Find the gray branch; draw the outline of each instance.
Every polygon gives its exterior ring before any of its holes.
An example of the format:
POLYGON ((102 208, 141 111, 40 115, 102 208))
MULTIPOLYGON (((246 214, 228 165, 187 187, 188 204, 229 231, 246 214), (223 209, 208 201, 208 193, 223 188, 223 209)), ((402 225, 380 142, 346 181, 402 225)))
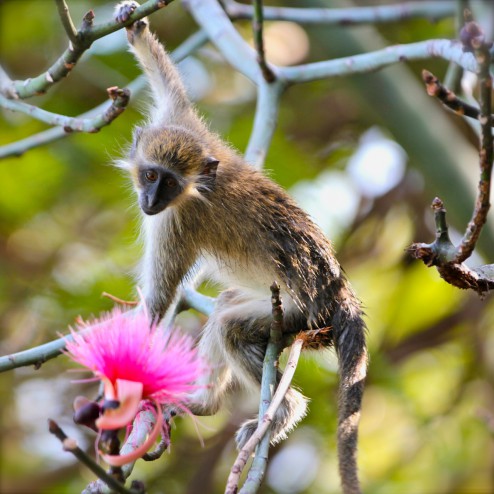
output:
MULTIPOLYGON (((455 15, 456 1, 439 0, 441 1, 413 1, 400 3, 393 5, 387 5, 367 7, 333 8, 301 8, 279 7, 264 7, 264 20, 285 20, 304 24, 327 25, 340 25, 345 26, 363 24, 375 24, 401 21, 413 18, 427 18, 433 20, 437 20, 455 15)), ((254 11, 251 5, 241 4, 233 0, 224 0, 226 11, 232 19, 249 19, 253 17, 254 11)))

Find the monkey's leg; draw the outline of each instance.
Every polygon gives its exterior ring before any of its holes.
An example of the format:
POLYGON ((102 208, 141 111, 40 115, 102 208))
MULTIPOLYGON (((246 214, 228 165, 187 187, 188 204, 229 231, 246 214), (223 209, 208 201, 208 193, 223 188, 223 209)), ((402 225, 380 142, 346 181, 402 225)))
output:
MULTIPOLYGON (((234 378, 248 389, 259 390, 262 376, 262 370, 272 316, 270 299, 254 300, 236 291, 228 291, 221 295, 214 322, 209 328, 210 333, 214 335, 217 341, 222 341, 225 350, 226 358, 234 378)), ((271 442, 275 443, 286 438, 287 433, 306 415, 307 400, 303 395, 294 389, 290 388, 273 419, 271 430, 271 442)), ((236 435, 237 448, 242 448, 257 428, 258 424, 258 418, 254 418, 243 423, 236 435)), ((278 372, 277 380, 281 379, 281 373, 278 372)))
POLYGON ((206 372, 201 377, 197 383, 198 389, 187 399, 187 408, 195 415, 206 416, 213 415, 218 411, 231 384, 232 378, 232 374, 226 360, 223 343, 218 337, 218 333, 215 328, 218 326, 213 312, 204 328, 198 346, 198 354, 207 366, 206 372))

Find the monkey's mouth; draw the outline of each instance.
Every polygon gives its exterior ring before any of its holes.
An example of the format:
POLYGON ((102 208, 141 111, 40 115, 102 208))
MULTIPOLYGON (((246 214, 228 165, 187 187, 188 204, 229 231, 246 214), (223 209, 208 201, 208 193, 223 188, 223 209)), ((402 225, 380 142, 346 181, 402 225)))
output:
POLYGON ((161 212, 165 209, 166 205, 165 207, 156 207, 158 206, 150 207, 140 205, 143 212, 147 215, 152 216, 157 214, 161 212))
POLYGON ((156 203, 154 203, 148 204, 145 199, 141 199, 140 202, 140 206, 142 211, 147 215, 152 216, 157 214, 161 212, 166 208, 169 203, 169 202, 160 201, 156 203))
POLYGON ((160 210, 156 210, 144 208, 142 208, 142 211, 147 215, 152 216, 157 214, 162 211, 160 210))

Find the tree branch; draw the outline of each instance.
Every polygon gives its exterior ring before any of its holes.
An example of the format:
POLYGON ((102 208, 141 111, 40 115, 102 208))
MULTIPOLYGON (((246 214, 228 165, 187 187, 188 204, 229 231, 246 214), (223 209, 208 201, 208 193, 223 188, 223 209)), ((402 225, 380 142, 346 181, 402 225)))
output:
POLYGON ((77 30, 74 25, 72 19, 70 15, 69 9, 65 1, 66 0, 55 0, 55 1, 59 14, 62 24, 70 41, 73 43, 77 43, 77 38, 78 34, 77 30))
POLYGON ((491 178, 494 154, 492 130, 493 122, 491 111, 492 87, 492 78, 490 74, 491 55, 490 50, 493 43, 486 43, 481 35, 481 41, 478 47, 473 46, 479 68, 478 72, 479 78, 479 96, 481 133, 480 154, 480 180, 478 186, 478 192, 474 211, 465 233, 457 249, 456 263, 460 263, 471 256, 482 229, 487 220, 487 214, 490 208, 490 200, 491 178))
POLYGON ((82 463, 86 466, 101 479, 102 482, 110 488, 112 492, 117 492, 121 494, 139 494, 138 491, 132 489, 128 489, 109 474, 81 449, 77 445, 76 440, 69 438, 54 420, 49 419, 49 431, 59 439, 63 446, 63 449, 71 453, 82 463))
MULTIPOLYGON (((343 26, 370 23, 374 24, 401 21, 413 18, 428 18, 434 21, 448 17, 452 17, 455 13, 455 1, 440 0, 424 2, 420 1, 400 2, 400 4, 368 7, 334 8, 301 8, 279 7, 264 7, 264 20, 285 20, 305 24, 341 25, 343 26)), ((233 0, 224 0, 224 5, 229 16, 233 19, 251 19, 255 13, 252 6, 239 3, 233 0)))
POLYGON ((259 84, 258 88, 255 114, 253 127, 245 154, 246 161, 259 169, 263 166, 276 126, 279 108, 279 102, 286 85, 283 79, 278 79, 270 84, 263 80, 259 84))
POLYGON ((450 109, 459 116, 464 116, 478 120, 480 119, 481 113, 479 109, 459 99, 454 92, 450 90, 445 86, 443 86, 437 77, 427 70, 422 70, 422 78, 426 86, 427 94, 435 97, 445 106, 450 109))
MULTIPOLYGON (((283 348, 283 336, 284 322, 283 318, 284 312, 280 295, 280 286, 274 281, 270 288, 272 296, 271 300, 272 304, 272 321, 270 329, 270 335, 263 364, 260 398, 259 410, 258 414, 259 420, 264 417, 268 409, 273 398, 273 394, 277 388, 277 373, 279 364, 278 360, 283 348)), ((246 482, 250 487, 247 488, 257 490, 261 483, 266 470, 271 436, 270 432, 272 419, 270 420, 265 429, 265 433, 259 439, 259 443, 246 482)), ((280 406, 278 405, 275 410, 280 406)))
POLYGON ((445 281, 452 285, 462 289, 471 289, 480 294, 490 290, 494 289, 494 265, 486 265, 475 268, 470 268, 464 264, 456 262, 457 250, 449 239, 448 228, 446 220, 446 211, 442 202, 439 198, 435 198, 432 205, 436 224, 436 237, 435 241, 429 244, 423 243, 414 243, 407 249, 410 255, 416 259, 422 260, 428 267, 436 266, 439 274, 445 281))
MULTIPOLYGON (((0 373, 6 371, 16 368, 34 365, 36 369, 40 368, 42 364, 49 360, 59 356, 64 349, 67 341, 71 341, 72 337, 70 334, 63 337, 30 349, 16 353, 0 357, 0 373)), ((213 306, 212 299, 201 294, 189 288, 183 293, 189 307, 194 309, 207 315, 211 313, 213 306)), ((138 308, 132 310, 140 310, 139 306, 138 308)), ((129 314, 133 312, 129 310, 129 314)))
MULTIPOLYGON (((448 235, 448 227, 446 221, 446 211, 442 201, 437 198, 433 201, 433 206, 436 224, 436 239, 432 244, 414 243, 408 250, 413 257, 420 259, 428 266, 434 265, 443 279, 454 286, 465 289, 472 289, 481 294, 494 288, 493 265, 488 265, 473 269, 462 263, 471 256, 487 218, 487 214, 490 207, 490 193, 492 168, 494 157, 494 152, 492 132, 493 119, 491 112, 492 79, 490 73, 490 65, 491 59, 490 50, 493 44, 486 42, 479 25, 472 20, 470 12, 465 10, 465 25, 461 32, 464 52, 474 52, 478 67, 480 89, 479 94, 481 134, 480 153, 480 177, 475 207, 470 221, 459 245, 455 247, 451 242, 448 235)), ((432 86, 432 92, 436 91, 432 86)), ((434 84, 434 80, 429 83, 434 84)))
POLYGON ((292 83, 306 82, 329 77, 343 76, 374 71, 396 63, 437 57, 455 62, 466 70, 476 72, 479 67, 475 58, 471 53, 463 52, 461 43, 456 41, 441 39, 433 39, 425 41, 403 45, 391 46, 377 51, 331 60, 290 67, 279 68, 279 76, 285 78, 287 82, 292 83))
POLYGON ((36 77, 22 81, 12 81, 10 87, 2 88, 4 96, 8 98, 13 94, 17 98, 24 99, 37 94, 41 94, 45 92, 53 85, 68 75, 84 52, 91 46, 93 42, 131 23, 148 15, 170 3, 172 0, 149 0, 134 11, 127 21, 120 23, 114 20, 100 25, 93 25, 94 14, 90 11, 84 17, 81 28, 78 32, 75 40, 71 40, 67 49, 51 67, 45 72, 36 77))
POLYGON ((276 78, 273 72, 267 63, 265 57, 263 34, 263 7, 262 0, 254 0, 254 14, 252 18, 252 23, 254 44, 258 55, 257 58, 260 69, 266 82, 272 83, 276 78))
MULTIPOLYGON (((31 149, 54 141, 69 135, 62 127, 56 127, 4 146, 0 147, 0 159, 12 156, 20 156, 25 152, 31 149)), ((177 63, 184 59, 207 42, 207 37, 203 30, 199 30, 182 43, 179 47, 177 47, 171 55, 173 60, 177 63)), ((146 85, 146 77, 140 76, 127 85, 129 91, 134 95, 142 90, 146 85)), ((75 118, 81 119, 93 117, 99 113, 103 112, 107 103, 106 102, 75 118)), ((1 81, 1 69, 0 71, 0 83, 1 81)))
MULTIPOLYGON (((154 427, 156 422, 156 418, 155 414, 148 410, 140 410, 133 421, 132 430, 121 449, 119 454, 124 455, 134 451, 145 442, 154 427)), ((90 483, 82 493, 83 494, 92 494, 96 493, 101 494, 109 494, 113 491, 102 477, 98 475, 99 479, 90 483)), ((136 463, 134 462, 123 465, 120 469, 124 479, 127 479, 131 474, 136 463)))
MULTIPOLYGON (((304 338, 297 338, 292 345, 286 366, 282 377, 271 402, 264 414, 255 432, 239 453, 231 470, 227 485, 226 494, 231 494, 235 493, 242 472, 248 460, 258 443, 265 437, 269 437, 268 432, 274 416, 291 384, 301 353, 304 343, 304 338)), ((250 472, 240 493, 246 494, 256 492, 259 485, 253 477, 250 472)))
POLYGON ((183 4, 194 18, 196 22, 207 34, 209 39, 218 49, 230 65, 253 82, 256 83, 262 78, 262 74, 256 59, 255 51, 251 48, 234 27, 224 10, 222 9, 217 0, 183 0, 183 4))
POLYGON ((130 93, 129 89, 120 89, 117 87, 112 87, 107 89, 108 94, 113 103, 101 114, 91 118, 84 118, 70 117, 46 111, 38 107, 19 101, 8 99, 0 94, 0 106, 11 111, 24 113, 31 116, 36 119, 54 126, 58 126, 62 127, 64 132, 68 133, 72 131, 93 133, 97 132, 103 127, 108 125, 124 111, 129 101, 130 93))

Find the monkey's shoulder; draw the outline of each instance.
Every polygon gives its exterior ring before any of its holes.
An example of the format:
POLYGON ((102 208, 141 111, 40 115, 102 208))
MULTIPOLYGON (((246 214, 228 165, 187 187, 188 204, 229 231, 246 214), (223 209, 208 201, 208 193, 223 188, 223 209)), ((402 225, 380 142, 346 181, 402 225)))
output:
POLYGON ((217 179, 220 189, 220 193, 227 194, 236 199, 241 199, 249 205, 255 206, 258 203, 265 207, 272 206, 276 208, 280 207, 295 208, 297 207, 295 202, 283 188, 263 172, 254 168, 240 159, 238 161, 229 163, 225 166, 219 166, 217 179))

